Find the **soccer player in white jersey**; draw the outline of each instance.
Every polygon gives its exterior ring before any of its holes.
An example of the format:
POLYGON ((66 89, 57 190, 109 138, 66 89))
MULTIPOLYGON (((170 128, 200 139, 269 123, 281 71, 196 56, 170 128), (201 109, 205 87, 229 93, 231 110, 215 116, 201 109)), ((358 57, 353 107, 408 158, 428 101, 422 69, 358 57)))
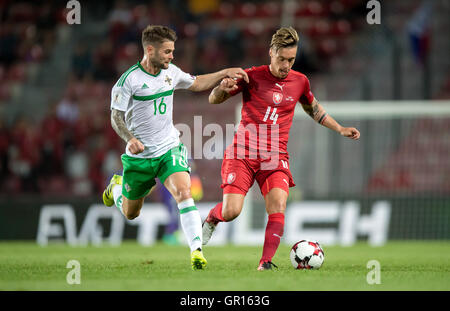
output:
POLYGON ((229 68, 210 74, 200 75, 195 77, 184 72, 172 63, 176 33, 166 26, 150 25, 142 31, 142 43, 144 51, 143 59, 124 73, 113 87, 111 95, 111 120, 112 126, 119 136, 127 142, 125 153, 121 156, 123 167, 123 175, 114 175, 103 194, 103 201, 106 206, 116 205, 120 212, 128 219, 135 219, 139 214, 145 198, 155 184, 155 177, 159 179, 173 196, 178 205, 181 225, 190 247, 192 269, 202 269, 208 264, 202 253, 202 225, 200 216, 190 192, 191 187, 186 147, 180 142, 178 130, 173 126, 173 92, 177 89, 186 89, 199 92, 210 89, 225 77, 248 80, 246 72, 240 68, 229 68))

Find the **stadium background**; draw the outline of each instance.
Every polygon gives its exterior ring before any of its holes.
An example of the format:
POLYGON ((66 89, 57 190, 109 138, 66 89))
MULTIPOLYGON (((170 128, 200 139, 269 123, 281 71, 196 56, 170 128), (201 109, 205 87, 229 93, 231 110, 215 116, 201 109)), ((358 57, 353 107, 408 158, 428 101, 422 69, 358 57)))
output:
MULTIPOLYGON (((165 24, 176 30, 178 35, 174 63, 190 74, 208 73, 232 66, 246 67, 268 63, 268 46, 273 31, 283 25, 294 25, 300 35, 300 49, 294 68, 308 75, 314 95, 325 107, 337 112, 337 119, 347 126, 356 126, 362 133, 360 142, 350 142, 298 115, 292 128, 290 141, 291 167, 297 186, 291 192, 287 207, 310 202, 332 202, 333 217, 313 217, 304 220, 302 230, 321 230, 333 234, 347 225, 359 226, 358 239, 367 239, 375 204, 388 202, 387 239, 450 239, 450 74, 449 1, 381 1, 381 25, 367 24, 367 1, 350 0, 314 1, 110 1, 81 2, 81 24, 68 25, 66 21, 66 1, 14 1, 2 0, 0 6, 0 239, 38 240, 44 206, 62 208, 52 221, 64 225, 47 231, 42 243, 60 237, 71 243, 68 223, 75 217, 74 236, 83 231, 83 222, 93 204, 101 204, 101 194, 112 173, 121 171, 120 155, 125 145, 109 125, 110 88, 123 72, 143 56, 140 44, 141 31, 147 24, 165 24), (348 118, 338 107, 348 107, 351 114, 358 112, 357 117, 348 118), (378 117, 387 106, 395 108, 395 114, 378 117), (367 107, 374 108, 375 114, 366 112, 367 107)), ((221 125, 235 123, 240 98, 233 98, 229 103, 212 107, 207 102, 208 93, 176 92, 173 123, 194 126, 194 116, 201 116, 203 125, 214 123, 221 125)), ((221 199, 220 178, 221 159, 195 159, 195 166, 203 185, 203 197, 198 203, 206 209, 221 199)), ((261 240, 265 214, 258 190, 253 189, 249 206, 237 223, 245 223, 261 240)), ((100 214, 102 227, 100 234, 95 221, 85 239, 90 242, 98 242, 95 237, 108 235, 114 225, 100 214)), ((240 230, 240 225, 234 225, 230 229, 240 233, 240 243, 255 242, 240 230)), ((125 226, 123 238, 136 238, 136 227, 125 226)), ((157 204, 161 199, 153 193, 145 202, 157 204)), ((154 235, 158 239, 162 232, 160 226, 154 235)), ((161 213, 159 226, 167 219, 161 213)), ((143 237, 147 244, 155 240, 143 237)), ((350 237, 341 244, 353 242, 350 237)))

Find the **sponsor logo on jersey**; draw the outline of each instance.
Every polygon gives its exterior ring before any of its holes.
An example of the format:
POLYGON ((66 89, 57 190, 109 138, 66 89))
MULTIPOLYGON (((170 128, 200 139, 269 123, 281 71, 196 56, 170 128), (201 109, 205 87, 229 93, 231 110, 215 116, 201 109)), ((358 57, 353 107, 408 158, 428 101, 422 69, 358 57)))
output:
POLYGON ((275 92, 273 94, 273 100, 274 104, 280 104, 282 102, 283 96, 281 93, 275 92))
POLYGON ((281 85, 277 83, 275 85, 281 89, 282 92, 283 90, 283 85, 281 85))
POLYGON ((236 173, 232 172, 234 173, 229 173, 227 178, 227 182, 228 184, 232 184, 235 180, 236 176, 236 173))
POLYGON ((147 83, 144 83, 141 88, 144 89, 148 88, 149 87, 145 84, 147 83))
POLYGON ((291 96, 287 96, 286 99, 286 101, 294 101, 294 98, 291 96))

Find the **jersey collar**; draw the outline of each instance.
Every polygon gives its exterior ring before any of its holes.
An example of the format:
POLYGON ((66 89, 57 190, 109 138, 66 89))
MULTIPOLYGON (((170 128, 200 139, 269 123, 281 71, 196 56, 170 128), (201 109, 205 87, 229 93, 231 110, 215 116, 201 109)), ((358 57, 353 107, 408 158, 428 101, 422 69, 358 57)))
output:
POLYGON ((156 75, 150 74, 152 73, 147 72, 141 64, 139 60, 137 63, 137 64, 140 69, 145 73, 153 77, 155 77, 159 76, 162 70, 161 68, 160 70, 156 75))
POLYGON ((292 68, 288 73, 288 75, 284 78, 279 78, 275 76, 271 73, 269 65, 265 65, 266 67, 266 71, 270 77, 273 77, 271 78, 277 81, 284 81, 290 76, 292 68))

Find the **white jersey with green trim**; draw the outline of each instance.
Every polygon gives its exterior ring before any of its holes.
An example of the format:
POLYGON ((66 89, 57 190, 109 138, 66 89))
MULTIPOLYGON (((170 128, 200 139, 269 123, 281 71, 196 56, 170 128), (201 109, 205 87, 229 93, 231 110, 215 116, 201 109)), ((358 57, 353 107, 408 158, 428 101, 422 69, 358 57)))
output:
POLYGON ((154 158, 162 155, 174 147, 178 146, 180 142, 179 138, 180 134, 173 124, 173 92, 177 89, 187 89, 193 84, 195 77, 184 72, 173 64, 169 64, 168 69, 162 69, 157 75, 153 75, 145 71, 139 61, 137 64, 129 68, 120 78, 113 88, 111 95, 111 109, 117 109, 125 112, 125 119, 128 130, 140 141, 142 142, 145 148, 143 152, 136 155, 132 154, 126 149, 126 154, 133 157, 146 158, 154 158))

